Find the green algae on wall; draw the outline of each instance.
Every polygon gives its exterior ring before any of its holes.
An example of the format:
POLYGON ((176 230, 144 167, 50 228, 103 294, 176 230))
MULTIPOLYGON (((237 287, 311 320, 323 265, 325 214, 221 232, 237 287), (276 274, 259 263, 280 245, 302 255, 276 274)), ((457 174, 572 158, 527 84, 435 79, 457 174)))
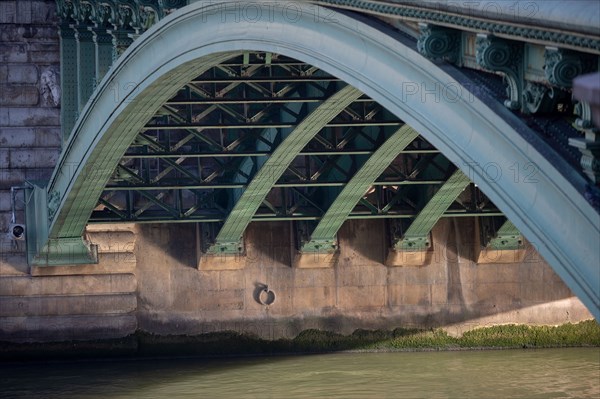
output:
POLYGON ((488 349, 511 348, 542 348, 600 346, 600 326, 596 321, 591 320, 575 324, 566 324, 554 327, 550 326, 505 325, 477 329, 464 333, 462 337, 452 337, 441 329, 424 330, 398 328, 394 330, 357 330, 348 336, 314 329, 303 331, 292 339, 265 340, 255 336, 226 331, 193 336, 181 335, 155 335, 142 332, 120 339, 92 341, 77 341, 46 343, 0 343, 0 361, 57 358, 66 359, 108 357, 181 356, 215 357, 226 356, 290 354, 348 351, 391 351, 488 349))

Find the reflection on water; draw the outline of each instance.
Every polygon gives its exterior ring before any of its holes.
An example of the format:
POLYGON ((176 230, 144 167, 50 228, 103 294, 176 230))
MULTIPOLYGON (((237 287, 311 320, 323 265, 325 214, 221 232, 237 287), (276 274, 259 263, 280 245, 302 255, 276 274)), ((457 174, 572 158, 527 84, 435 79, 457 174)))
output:
POLYGON ((311 398, 318 397, 363 398, 401 397, 416 398, 483 398, 487 397, 552 398, 559 397, 600 398, 600 348, 578 349, 519 350, 460 352, 347 353, 285 357, 271 357, 216 360, 184 359, 120 360, 92 362, 0 365, 0 397, 17 398, 184 398, 311 398))

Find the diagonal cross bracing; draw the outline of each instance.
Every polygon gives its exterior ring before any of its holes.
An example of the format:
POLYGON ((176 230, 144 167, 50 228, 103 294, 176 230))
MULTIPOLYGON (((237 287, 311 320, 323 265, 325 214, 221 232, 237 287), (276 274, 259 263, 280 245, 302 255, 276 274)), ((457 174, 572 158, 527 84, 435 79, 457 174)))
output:
POLYGON ((394 242, 393 247, 397 250, 423 250, 429 247, 428 234, 437 222, 466 187, 470 182, 469 178, 458 168, 446 182, 434 195, 416 217, 404 233, 401 239, 394 242))
POLYGON ((376 150, 356 173, 333 202, 311 235, 311 239, 302 245, 301 251, 310 252, 321 251, 325 248, 335 248, 335 237, 339 229, 368 189, 390 164, 411 142, 417 138, 418 133, 408 125, 404 125, 399 129, 376 150))
POLYGON ((242 235, 254 215, 274 185, 294 159, 316 134, 345 108, 362 95, 360 91, 350 86, 346 86, 326 100, 302 121, 283 141, 275 150, 257 173, 236 204, 218 234, 213 245, 209 248, 207 252, 230 253, 237 253, 242 235))

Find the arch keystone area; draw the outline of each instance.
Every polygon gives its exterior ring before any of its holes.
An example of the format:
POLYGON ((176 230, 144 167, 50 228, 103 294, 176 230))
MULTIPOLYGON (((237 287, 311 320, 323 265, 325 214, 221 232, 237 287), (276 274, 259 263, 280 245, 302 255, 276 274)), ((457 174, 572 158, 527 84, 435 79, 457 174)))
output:
MULTIPOLYGON (((500 104, 491 99, 480 100, 465 88, 466 78, 453 68, 436 65, 419 55, 410 42, 384 26, 357 16, 330 11, 325 18, 315 18, 315 5, 302 2, 269 2, 270 12, 256 22, 234 17, 237 1, 195 3, 180 9, 158 23, 137 39, 105 76, 81 112, 49 183, 33 190, 37 193, 27 212, 43 216, 46 208, 48 224, 29 221, 27 228, 30 259, 35 264, 71 263, 74 259, 62 258, 58 243, 79 240, 106 182, 135 136, 154 113, 183 85, 209 68, 245 50, 279 53, 313 65, 339 78, 376 101, 418 132, 463 171, 504 213, 537 249, 542 256, 596 317, 600 320, 600 217, 574 185, 559 172, 560 164, 543 156, 545 144, 524 138, 519 132, 526 132, 528 128, 500 104), (450 86, 460 89, 452 100, 422 101, 421 93, 405 93, 406 82, 417 82, 419 87, 443 89, 450 86), (532 163, 537 166, 536 183, 527 183, 521 175, 514 176, 509 169, 511 165, 527 165, 532 163), (492 182, 479 165, 486 165, 494 162, 504 172, 492 182), (131 89, 116 100, 113 85, 131 89), (297 11, 293 20, 284 11, 292 5, 297 11)), ((77 251, 93 261, 93 250, 82 240, 77 251)))

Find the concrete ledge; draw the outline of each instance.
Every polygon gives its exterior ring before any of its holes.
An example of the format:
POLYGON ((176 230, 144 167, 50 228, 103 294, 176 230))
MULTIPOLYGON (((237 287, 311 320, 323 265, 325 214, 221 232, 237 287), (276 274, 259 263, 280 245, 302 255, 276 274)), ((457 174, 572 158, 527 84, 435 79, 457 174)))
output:
MULTIPOLYGON (((481 241, 480 227, 479 223, 475 223, 474 242, 472 252, 475 255, 473 260, 478 264, 491 264, 514 263, 519 263, 524 261, 528 251, 524 244, 518 249, 497 249, 487 246, 482 246, 481 241)), ((527 241, 523 239, 525 244, 527 241)))
POLYGON ((1 279, 0 290, 0 296, 55 295, 67 295, 86 294, 84 295, 111 293, 128 293, 135 292, 137 287, 137 282, 136 277, 132 274, 121 274, 119 275, 97 275, 77 276, 43 277, 7 277, 1 279))
POLYGON ((99 264, 93 264, 76 265, 47 267, 31 267, 31 276, 60 276, 79 275, 132 274, 135 272, 137 263, 136 258, 134 253, 112 253, 110 254, 99 254, 99 264))
POLYGON ((0 296, 0 317, 13 317, 24 316, 28 317, 37 316, 65 316, 115 314, 123 314, 135 311, 137 306, 137 296, 133 293, 131 294, 101 295, 52 296, 0 296))
POLYGON ((136 231, 136 223, 95 223, 93 224, 88 224, 86 227, 86 233, 103 232, 107 232, 136 231))
POLYGON ((211 255, 202 253, 199 258, 198 263, 198 270, 206 271, 217 270, 236 270, 243 269, 246 265, 246 256, 234 255, 211 255))
POLYGON ((296 268, 304 268, 308 269, 315 268, 331 268, 336 266, 341 252, 337 251, 333 253, 296 253, 292 262, 292 266, 296 268))
POLYGON ((524 261, 527 251, 525 248, 513 250, 503 249, 481 248, 480 249, 475 263, 482 264, 507 263, 519 263, 524 261))
POLYGON ((130 253, 134 251, 136 236, 134 232, 125 230, 126 231, 116 231, 101 231, 87 232, 87 239, 91 242, 98 246, 98 253, 130 253))
POLYGON ((431 264, 433 258, 434 252, 433 250, 419 251, 399 251, 389 250, 385 261, 385 265, 394 267, 401 266, 425 266, 431 264))

